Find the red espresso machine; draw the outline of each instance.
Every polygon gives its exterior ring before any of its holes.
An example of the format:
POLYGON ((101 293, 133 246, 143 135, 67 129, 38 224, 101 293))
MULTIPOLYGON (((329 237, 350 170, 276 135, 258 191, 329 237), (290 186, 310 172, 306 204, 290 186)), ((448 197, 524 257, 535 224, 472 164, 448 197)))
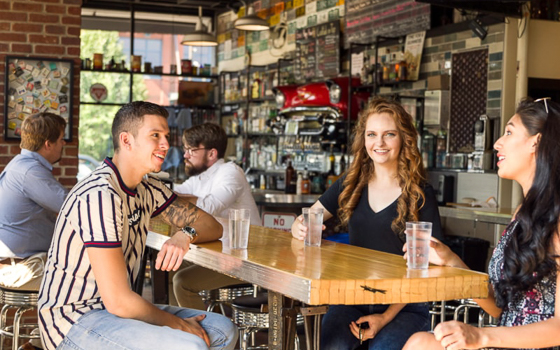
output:
POLYGON ((279 111, 278 116, 274 123, 277 123, 276 127, 282 130, 285 135, 299 136, 300 144, 302 137, 308 145, 315 144, 315 151, 328 151, 332 143, 336 152, 340 151, 340 147, 347 144, 351 126, 351 121, 356 119, 359 111, 367 104, 369 93, 365 92, 355 92, 349 99, 349 88, 350 80, 353 86, 360 86, 359 78, 340 77, 331 79, 321 82, 317 82, 300 85, 277 86, 274 90, 277 107, 279 111), (351 105, 352 116, 348 116, 349 104, 351 105), (321 150, 317 149, 317 144, 321 144, 321 150))

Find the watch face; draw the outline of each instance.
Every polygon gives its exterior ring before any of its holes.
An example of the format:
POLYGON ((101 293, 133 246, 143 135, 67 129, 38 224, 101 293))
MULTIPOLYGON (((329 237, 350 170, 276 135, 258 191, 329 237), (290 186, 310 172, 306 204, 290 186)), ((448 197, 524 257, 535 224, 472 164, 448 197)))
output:
POLYGON ((182 228, 182 230, 183 232, 188 235, 192 238, 196 237, 197 235, 197 234, 195 229, 189 226, 186 226, 182 228))

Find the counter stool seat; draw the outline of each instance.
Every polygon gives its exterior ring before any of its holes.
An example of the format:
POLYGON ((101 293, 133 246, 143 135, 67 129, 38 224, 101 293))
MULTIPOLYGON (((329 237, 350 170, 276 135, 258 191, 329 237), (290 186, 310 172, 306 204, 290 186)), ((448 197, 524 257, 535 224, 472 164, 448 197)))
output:
POLYGON ((224 306, 230 306, 234 299, 242 296, 253 295, 254 291, 256 287, 252 284, 237 284, 233 285, 227 286, 221 288, 210 290, 203 290, 198 293, 202 297, 203 301, 209 303, 207 310, 208 312, 212 312, 216 306, 219 306, 220 311, 223 315, 227 315, 225 311, 224 306))
POLYGON ((17 350, 19 345, 20 338, 29 339, 40 339, 40 335, 22 334, 19 332, 23 329, 30 329, 29 333, 34 329, 38 328, 38 324, 23 323, 22 317, 25 312, 37 309, 38 295, 38 291, 25 291, 9 289, 0 286, 0 304, 3 304, 0 316, 0 350, 4 350, 4 338, 8 337, 12 338, 12 349, 17 350), (16 309, 12 323, 14 324, 8 325, 7 320, 7 314, 10 309, 16 309))
POLYGON ((254 336, 257 331, 267 329, 269 328, 268 301, 268 293, 264 292, 260 292, 255 296, 251 295, 241 296, 232 301, 232 321, 238 326, 240 334, 239 336, 240 350, 257 349, 268 349, 265 345, 259 346, 255 346, 255 341, 254 336), (251 337, 251 346, 249 346, 249 337, 251 337))
POLYGON ((232 305, 233 309, 233 314, 232 316, 233 322, 242 327, 253 327, 261 329, 267 329, 269 326, 269 318, 267 310, 268 308, 268 293, 258 293, 256 297, 249 295, 239 297, 234 300, 232 305))
MULTIPOLYGON (((254 341, 254 336, 257 331, 269 329, 268 292, 260 292, 255 296, 251 295, 247 295, 236 298, 232 303, 232 321, 238 326, 240 333, 239 339, 240 343, 240 350, 259 349, 267 349, 267 345, 255 346, 254 341), (251 344, 249 347, 249 337, 251 337, 251 344)), ((304 321, 302 314, 298 314, 296 320, 296 325, 303 325, 304 321)), ((296 333, 295 338, 295 350, 299 349, 299 341, 296 333)))

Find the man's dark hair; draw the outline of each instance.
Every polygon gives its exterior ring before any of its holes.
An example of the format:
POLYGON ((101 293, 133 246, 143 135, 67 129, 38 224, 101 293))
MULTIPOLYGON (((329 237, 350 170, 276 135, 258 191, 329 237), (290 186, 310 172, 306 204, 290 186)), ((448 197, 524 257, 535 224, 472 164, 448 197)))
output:
POLYGON ((156 115, 161 116, 167 119, 168 117, 168 112, 165 108, 153 103, 141 101, 135 101, 122 106, 116 114, 112 126, 112 135, 113 145, 115 153, 119 150, 119 135, 123 132, 128 132, 137 137, 138 129, 141 127, 145 115, 156 115))
POLYGON ((183 132, 183 145, 195 148, 202 144, 205 148, 210 149, 215 148, 217 151, 219 159, 224 158, 227 147, 228 139, 225 130, 219 125, 212 123, 204 123, 190 128, 183 132))

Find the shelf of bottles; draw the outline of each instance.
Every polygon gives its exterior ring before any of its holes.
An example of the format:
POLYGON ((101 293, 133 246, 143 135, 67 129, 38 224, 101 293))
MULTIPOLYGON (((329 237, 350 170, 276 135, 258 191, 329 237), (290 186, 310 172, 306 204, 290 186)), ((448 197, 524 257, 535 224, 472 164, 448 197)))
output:
POLYGON ((361 81, 361 86, 351 88, 354 90, 372 90, 375 95, 378 87, 383 86, 391 87, 407 81, 408 68, 404 53, 404 37, 379 37, 376 43, 367 44, 351 43, 351 48, 352 53, 359 52, 363 55, 363 62, 361 71, 351 71, 352 76, 359 76, 361 81), (384 43, 388 46, 380 47, 380 43, 384 43))
POLYGON ((251 66, 241 71, 229 72, 225 71, 220 74, 221 91, 224 91, 222 104, 229 104, 258 103, 274 99, 272 88, 277 85, 277 70, 275 66, 251 66))

